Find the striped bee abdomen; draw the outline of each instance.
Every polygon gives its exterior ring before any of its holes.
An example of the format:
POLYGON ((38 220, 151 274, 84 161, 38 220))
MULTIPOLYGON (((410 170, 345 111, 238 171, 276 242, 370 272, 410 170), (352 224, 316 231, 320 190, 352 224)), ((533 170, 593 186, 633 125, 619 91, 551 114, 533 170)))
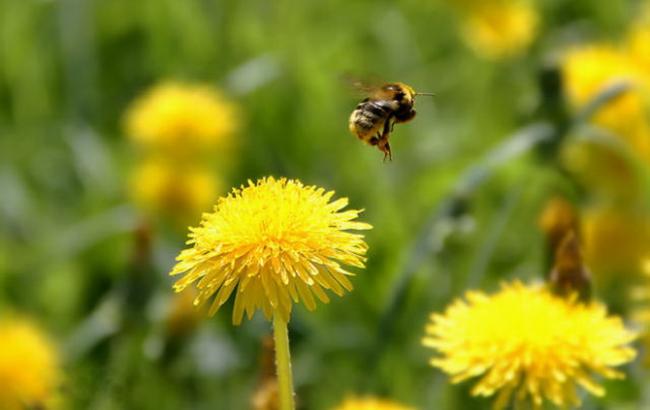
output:
POLYGON ((385 122, 393 112, 394 110, 389 101, 380 101, 365 99, 357 105, 350 117, 349 124, 350 131, 362 139, 367 141, 378 133, 383 127, 385 122))

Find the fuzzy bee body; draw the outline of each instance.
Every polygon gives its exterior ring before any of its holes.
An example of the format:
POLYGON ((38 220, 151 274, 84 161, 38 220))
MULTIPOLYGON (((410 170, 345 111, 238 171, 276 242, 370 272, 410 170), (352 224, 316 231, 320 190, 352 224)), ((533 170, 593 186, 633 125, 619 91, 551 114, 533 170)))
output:
POLYGON ((370 145, 377 146, 384 154, 384 158, 393 159, 388 139, 395 123, 402 123, 410 120, 417 114, 413 108, 416 92, 408 85, 401 83, 389 83, 383 85, 373 92, 371 96, 361 101, 352 112, 349 119, 349 130, 356 136, 370 145))

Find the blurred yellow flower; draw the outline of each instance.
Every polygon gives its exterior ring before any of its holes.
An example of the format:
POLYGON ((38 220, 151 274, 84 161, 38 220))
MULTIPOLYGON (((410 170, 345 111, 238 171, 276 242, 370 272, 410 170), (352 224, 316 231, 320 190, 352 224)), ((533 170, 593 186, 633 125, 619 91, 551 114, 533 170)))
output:
POLYGON ((182 251, 170 275, 185 274, 173 287, 180 292, 195 281, 199 292, 194 304, 200 305, 215 296, 209 312, 213 315, 237 287, 232 322, 239 325, 245 311, 249 320, 260 307, 268 319, 277 311, 285 322, 289 319, 292 303, 301 300, 310 311, 316 307, 313 294, 324 303, 330 301, 323 289, 328 289, 339 295, 353 288, 347 277, 352 274, 343 268, 342 264, 363 268, 367 247, 362 235, 345 231, 371 229, 369 224, 354 221, 361 210, 339 211, 348 205, 347 197, 330 202, 334 193, 314 186, 305 186, 299 181, 268 177, 234 190, 228 196, 219 200, 213 212, 204 214, 200 226, 192 229, 187 243, 192 246, 182 251))
POLYGON ((569 50, 564 57, 562 67, 565 91, 571 105, 577 110, 589 103, 595 97, 607 88, 616 84, 628 84, 632 88, 609 102, 597 112, 593 119, 594 123, 606 129, 625 140, 636 153, 643 159, 650 160, 650 120, 648 116, 647 85, 639 68, 628 55, 613 47, 602 45, 595 45, 569 50))
POLYGON ((9 319, 5 318, 0 320, 0 407, 4 410, 21 410, 29 408, 51 408, 56 402, 61 375, 58 366, 58 360, 55 348, 47 338, 31 323, 22 319, 9 319))
POLYGON ((209 209, 216 199, 221 190, 221 183, 212 171, 198 167, 179 167, 172 162, 161 159, 150 159, 140 164, 132 173, 130 186, 131 196, 136 204, 147 212, 158 215, 170 216, 180 221, 184 221, 196 214, 209 209))
POLYGON ((155 86, 134 102, 128 110, 125 119, 126 132, 134 141, 146 147, 169 152, 177 156, 181 153, 198 153, 207 149, 227 147, 231 142, 232 135, 240 126, 235 106, 224 97, 220 92, 206 84, 187 84, 171 82, 166 82, 155 86))
POLYGON ((619 208, 604 207, 589 210, 584 213, 584 231, 585 261, 594 274, 595 278, 602 278, 608 275, 613 275, 619 278, 621 274, 639 274, 639 261, 647 255, 650 242, 650 217, 644 212, 619 208))
POLYGON ((537 12, 530 2, 524 1, 498 1, 496 2, 477 2, 464 5, 465 10, 463 34, 466 42, 477 54, 490 59, 501 59, 517 55, 526 50, 536 37, 539 21, 539 17, 537 12))
POLYGON ((353 397, 347 399, 341 404, 334 408, 334 410, 414 410, 414 408, 390 401, 371 397, 357 398, 353 397))
POLYGON ((504 284, 499 292, 491 296, 478 291, 467 292, 464 300, 458 299, 449 306, 443 314, 432 314, 422 343, 439 353, 431 360, 431 364, 449 374, 455 384, 477 376, 481 378, 471 391, 473 395, 486 397, 498 394, 493 407, 500 409, 506 407, 513 399, 522 404, 527 402, 540 409, 545 399, 561 407, 581 405, 577 391, 578 385, 597 396, 603 396, 605 391, 593 378, 595 374, 608 378, 623 378, 623 374, 612 368, 633 360, 636 353, 628 344, 637 336, 624 327, 620 318, 607 315, 606 308, 599 303, 583 304, 571 299, 564 299, 553 295, 545 288, 525 285, 516 281, 510 284, 504 284))

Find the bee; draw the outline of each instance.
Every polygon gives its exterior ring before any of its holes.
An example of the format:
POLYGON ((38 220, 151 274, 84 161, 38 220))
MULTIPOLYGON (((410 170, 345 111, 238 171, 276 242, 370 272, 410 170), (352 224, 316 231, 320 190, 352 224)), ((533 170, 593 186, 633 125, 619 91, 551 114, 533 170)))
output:
POLYGON ((368 89, 370 95, 359 103, 350 115, 349 122, 349 130, 360 139, 373 146, 377 146, 380 151, 384 153, 384 161, 387 159, 392 160, 391 148, 388 140, 395 124, 408 122, 414 118, 416 113, 414 106, 416 95, 434 95, 429 93, 418 93, 409 85, 399 82, 394 83, 387 83, 373 89, 368 89))

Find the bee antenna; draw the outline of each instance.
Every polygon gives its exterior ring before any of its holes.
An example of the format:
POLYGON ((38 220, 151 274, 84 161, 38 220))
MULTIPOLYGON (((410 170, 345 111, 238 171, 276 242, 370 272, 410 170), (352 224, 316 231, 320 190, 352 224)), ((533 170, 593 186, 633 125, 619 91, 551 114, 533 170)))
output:
POLYGON ((415 95, 433 96, 437 95, 436 94, 432 93, 424 93, 416 92, 415 95))

